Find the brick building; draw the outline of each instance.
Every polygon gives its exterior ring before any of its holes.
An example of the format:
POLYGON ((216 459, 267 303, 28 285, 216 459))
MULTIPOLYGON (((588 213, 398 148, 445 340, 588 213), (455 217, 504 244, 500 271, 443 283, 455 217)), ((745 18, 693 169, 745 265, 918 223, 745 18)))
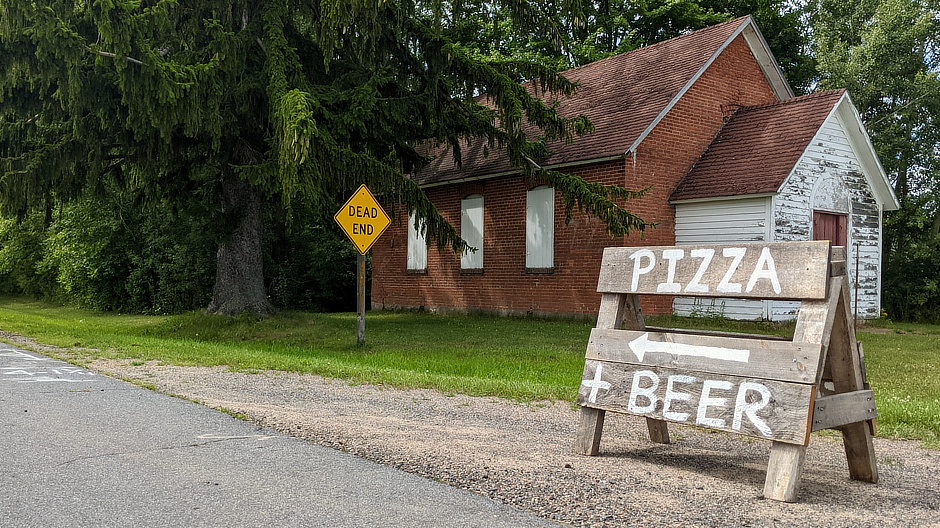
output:
MULTIPOLYGON (((410 217, 393 224, 373 247, 372 307, 380 308, 416 307, 522 314, 564 313, 594 317, 601 297, 595 292, 603 247, 619 246, 791 240, 822 238, 857 248, 856 255, 865 259, 859 287, 864 289, 864 316, 880 312, 881 211, 898 205, 848 94, 838 91, 795 98, 752 18, 744 17, 564 72, 581 86, 573 97, 559 101, 561 115, 586 115, 596 127, 592 134, 549 146, 550 153, 540 164, 599 182, 635 189, 651 188, 645 196, 628 204, 630 210, 654 226, 644 235, 610 239, 600 221, 578 213, 566 224, 560 195, 547 186, 533 186, 497 151, 484 156, 483 145, 467 145, 460 168, 447 149, 415 177, 439 210, 479 252, 462 256, 428 247, 410 217)), ((782 318, 794 313, 793 305, 728 300, 719 307, 723 315, 744 318, 782 318)), ((689 312, 700 308, 685 299, 642 298, 646 313, 689 312)))

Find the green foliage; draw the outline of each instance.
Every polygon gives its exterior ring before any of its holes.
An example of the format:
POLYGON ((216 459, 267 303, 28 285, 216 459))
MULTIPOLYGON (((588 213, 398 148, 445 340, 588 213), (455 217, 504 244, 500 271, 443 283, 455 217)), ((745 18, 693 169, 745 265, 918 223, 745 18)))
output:
POLYGON ((938 213, 932 212, 925 196, 918 200, 910 199, 903 200, 901 210, 888 214, 884 228, 892 233, 895 246, 889 258, 884 260, 883 307, 890 319, 897 321, 940 322, 940 236, 934 230, 934 219, 938 213))
POLYGON ((109 201, 85 199, 63 207, 50 227, 43 243, 43 258, 38 267, 54 274, 56 283, 68 301, 97 309, 137 312, 175 313, 204 305, 208 300, 213 277, 212 235, 201 220, 173 215, 166 207, 153 206, 137 208, 125 198, 116 195, 109 201))
POLYGON ((67 297, 81 305, 106 310, 124 308, 123 301, 127 298, 123 278, 129 274, 130 261, 128 253, 129 237, 120 229, 117 221, 110 214, 102 214, 102 205, 90 200, 75 203, 71 206, 62 210, 49 231, 49 235, 43 242, 44 257, 40 264, 40 268, 55 275, 56 280, 67 297))
MULTIPOLYGON (((486 52, 465 45, 466 21, 479 19, 476 9, 490 6, 461 0, 372 0, 307 2, 303 0, 107 2, 5 0, 0 10, 0 211, 21 217, 33 209, 51 210, 56 204, 115 188, 150 203, 190 211, 199 210, 227 250, 226 235, 242 224, 235 194, 255 196, 256 191, 238 191, 234 178, 245 180, 291 213, 297 200, 321 211, 335 194, 347 194, 364 182, 390 206, 400 203, 426 220, 430 240, 459 252, 467 247, 456 229, 441 217, 422 190, 405 175, 429 161, 416 148, 428 139, 457 148, 471 138, 506 151, 512 163, 528 175, 536 171, 548 140, 569 138, 591 128, 582 116, 561 116, 518 82, 532 80, 541 90, 568 95, 575 89, 551 64, 533 60, 533 56, 486 52), (540 132, 527 137, 525 123, 534 125, 540 132)), ((560 174, 567 204, 603 218, 614 236, 645 228, 645 224, 609 198, 630 196, 626 189, 585 185, 579 178, 560 174)), ((507 17, 516 35, 548 32, 556 47, 561 36, 554 16, 580 17, 580 1, 564 1, 549 11, 541 0, 506 0, 491 12, 507 17)), ((104 280, 105 270, 68 266, 66 277, 104 280)), ((116 254, 113 265, 124 265, 116 254)))
POLYGON ((0 294, 25 294, 31 296, 53 298, 58 296, 59 291, 54 274, 40 264, 43 259, 43 244, 48 233, 44 221, 43 214, 36 212, 21 220, 0 218, 0 294))
POLYGON ((940 321, 938 284, 940 249, 937 242, 940 223, 940 49, 940 13, 937 1, 906 0, 816 0, 810 4, 814 43, 822 88, 847 88, 866 123, 867 129, 901 204, 901 210, 886 214, 883 265, 884 305, 890 317, 897 320, 940 321))
POLYGON ((356 311, 356 270, 357 252, 341 232, 337 231, 332 216, 318 213, 307 207, 295 209, 291 224, 285 224, 285 217, 272 215, 265 224, 268 228, 265 233, 265 271, 267 288, 273 304, 279 308, 323 312, 356 311))
POLYGON ((898 197, 903 200, 911 196, 937 192, 940 181, 938 158, 940 151, 940 80, 940 20, 936 5, 916 0, 816 0, 813 11, 814 49, 817 56, 821 88, 847 88, 860 111, 886 171, 893 180, 898 197))
POLYGON ((481 54, 531 58, 563 69, 586 64, 614 55, 659 42, 739 16, 753 15, 793 87, 799 92, 806 91, 815 75, 812 58, 807 54, 809 33, 803 21, 803 11, 790 3, 774 0, 611 0, 580 2, 569 10, 557 10, 554 0, 533 1, 535 8, 551 17, 540 32, 527 32, 516 27, 510 12, 513 6, 485 0, 469 0, 460 3, 462 17, 455 16, 450 29, 454 39, 476 49, 481 54))
MULTIPOLYGON (((211 295, 214 277, 214 234, 203 217, 174 213, 168 206, 136 204, 125 195, 116 193, 108 200, 88 198, 65 205, 53 214, 51 223, 46 227, 42 213, 33 213, 21 221, 0 218, 0 294, 24 294, 104 310, 145 313, 178 313, 204 306, 211 295)), ((265 239, 265 278, 272 301, 277 307, 324 311, 355 311, 355 250, 335 227, 332 218, 302 206, 294 212, 294 222, 288 224, 285 214, 269 214, 265 239)))

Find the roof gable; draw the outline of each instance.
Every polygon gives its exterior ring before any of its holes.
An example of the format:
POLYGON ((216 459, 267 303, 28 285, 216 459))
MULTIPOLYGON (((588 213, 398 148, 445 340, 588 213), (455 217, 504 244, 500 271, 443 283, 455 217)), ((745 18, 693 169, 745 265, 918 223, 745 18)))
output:
MULTIPOLYGON (((595 133, 578 137, 570 144, 559 141, 549 145, 550 154, 539 163, 546 167, 558 167, 625 156, 640 143, 718 56, 737 36, 743 36, 778 99, 791 97, 792 93, 751 17, 743 17, 563 72, 565 76, 580 85, 574 96, 557 101, 559 114, 569 116, 586 115, 595 126, 595 133)), ((515 172, 504 153, 487 147, 484 140, 464 145, 462 150, 463 166, 457 167, 450 147, 445 148, 430 164, 413 177, 424 186, 496 176, 515 172)))
POLYGON ((846 126, 848 138, 878 201, 887 209, 897 209, 897 200, 846 89, 818 93, 768 104, 739 109, 725 125, 705 152, 678 184, 670 197, 671 202, 777 193, 805 154, 809 145, 815 140, 826 122, 837 115, 846 126))
POLYGON ((838 90, 819 93, 778 102, 739 109, 722 128, 704 153, 677 185, 671 196, 670 201, 775 193, 785 180, 845 91, 838 90))

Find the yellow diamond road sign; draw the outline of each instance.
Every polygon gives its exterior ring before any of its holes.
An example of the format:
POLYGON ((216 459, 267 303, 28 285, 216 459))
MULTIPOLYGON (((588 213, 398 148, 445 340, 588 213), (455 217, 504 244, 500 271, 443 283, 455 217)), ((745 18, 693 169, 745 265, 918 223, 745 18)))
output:
POLYGON ((390 224, 390 219, 366 186, 363 183, 334 216, 335 220, 360 253, 365 255, 373 244, 390 224))

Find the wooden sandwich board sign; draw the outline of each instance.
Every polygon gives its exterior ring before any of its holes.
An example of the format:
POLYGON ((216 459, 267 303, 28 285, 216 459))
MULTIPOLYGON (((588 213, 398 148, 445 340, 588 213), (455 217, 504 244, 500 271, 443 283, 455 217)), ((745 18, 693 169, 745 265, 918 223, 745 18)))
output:
POLYGON ((876 416, 873 393, 865 387, 863 357, 860 345, 855 341, 845 266, 845 248, 830 248, 829 241, 696 246, 605 248, 598 284, 602 299, 597 322, 588 343, 578 403, 582 406, 576 446, 584 455, 598 455, 606 410, 646 417, 651 441, 669 444, 667 422, 684 423, 773 441, 764 490, 765 498, 792 502, 796 500, 806 449, 813 431, 832 428, 842 431, 851 479, 877 483, 878 475, 872 440, 872 421, 876 416), (639 302, 639 294, 801 300, 801 307, 792 341, 763 336, 667 329, 646 328, 639 302))

